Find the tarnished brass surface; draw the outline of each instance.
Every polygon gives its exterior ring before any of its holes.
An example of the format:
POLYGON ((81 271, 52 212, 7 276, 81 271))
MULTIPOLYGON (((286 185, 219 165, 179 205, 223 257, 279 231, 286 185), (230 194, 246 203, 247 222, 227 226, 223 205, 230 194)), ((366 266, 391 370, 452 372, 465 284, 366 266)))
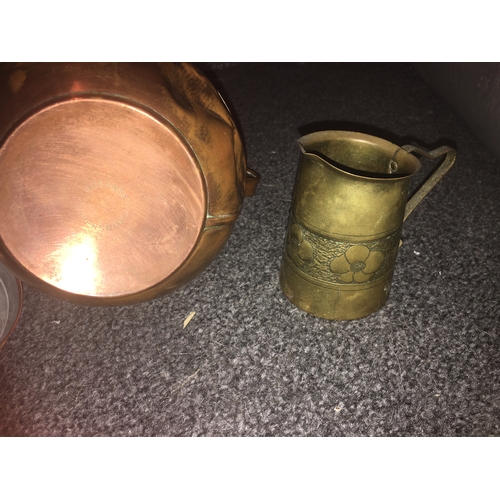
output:
POLYGON ((33 64, 3 64, 0 70, 0 258, 19 278, 57 297, 84 304, 107 305, 127 304, 150 299, 183 285, 202 271, 220 252, 240 211, 244 196, 253 194, 259 175, 247 169, 241 139, 228 109, 211 83, 189 64, 97 63, 75 63, 33 64))
POLYGON ((382 139, 364 134, 342 131, 322 131, 300 138, 301 155, 292 204, 280 274, 280 285, 290 301, 308 313, 328 319, 348 320, 364 317, 380 309, 385 303, 388 297, 399 244, 403 221, 421 200, 454 163, 456 152, 450 148, 443 147, 429 153, 411 146, 400 147, 382 139), (410 178, 420 169, 420 161, 409 151, 414 151, 433 158, 446 154, 445 160, 436 172, 406 204, 410 178))

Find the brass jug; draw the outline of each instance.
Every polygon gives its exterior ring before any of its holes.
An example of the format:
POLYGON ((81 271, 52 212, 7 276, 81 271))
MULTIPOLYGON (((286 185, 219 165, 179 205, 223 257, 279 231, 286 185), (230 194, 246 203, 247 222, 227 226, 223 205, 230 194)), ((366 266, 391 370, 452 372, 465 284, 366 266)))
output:
POLYGON ((428 153, 414 146, 398 146, 378 137, 349 131, 323 131, 307 135, 299 139, 301 155, 295 186, 280 273, 280 282, 283 292, 291 302, 308 313, 327 319, 346 320, 362 318, 380 309, 388 298, 399 245, 403 222, 422 199, 452 166, 456 157, 456 151, 446 145, 428 153), (422 166, 412 152, 432 158, 446 155, 443 163, 407 203, 407 196, 411 178, 422 166))
POLYGON ((234 121, 222 98, 207 78, 190 64, 112 63, 5 63, 0 66, 0 260, 20 279, 59 298, 90 305, 122 305, 148 300, 178 288, 194 278, 217 256, 227 239, 240 212, 244 196, 253 194, 259 175, 247 168, 242 141, 234 121))

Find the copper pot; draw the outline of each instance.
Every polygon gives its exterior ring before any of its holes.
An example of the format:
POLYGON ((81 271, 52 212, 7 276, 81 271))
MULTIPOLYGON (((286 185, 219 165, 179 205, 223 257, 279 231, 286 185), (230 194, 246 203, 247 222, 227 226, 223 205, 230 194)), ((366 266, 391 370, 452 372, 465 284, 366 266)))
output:
POLYGON ((253 194, 259 176, 247 169, 241 138, 229 111, 218 92, 198 70, 189 64, 111 63, 11 63, 0 66, 0 259, 20 279, 56 297, 91 305, 119 305, 148 300, 183 286, 206 268, 222 249, 240 212, 244 196, 253 194))

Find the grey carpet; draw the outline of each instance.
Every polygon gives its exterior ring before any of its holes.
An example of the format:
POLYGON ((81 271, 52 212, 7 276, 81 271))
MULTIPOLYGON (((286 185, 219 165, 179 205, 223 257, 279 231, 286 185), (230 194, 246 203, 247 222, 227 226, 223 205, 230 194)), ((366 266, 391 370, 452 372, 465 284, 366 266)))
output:
MULTIPOLYGON (((0 434, 6 436, 500 436, 500 234, 500 163, 460 118, 407 64, 305 64, 224 64, 200 65, 221 91, 235 115, 244 136, 249 166, 263 176, 255 197, 247 199, 228 244, 208 269, 187 286, 162 298, 135 306, 111 308, 85 307, 62 302, 25 285, 24 310, 19 324, 0 354, 0 434), (286 226, 299 155, 296 139, 307 132, 330 128, 369 132, 401 144, 411 142, 429 149, 444 143, 457 147, 457 163, 405 223, 390 299, 382 311, 353 322, 331 322, 310 316, 291 305, 279 289, 278 275, 286 226), (183 321, 193 311, 197 312, 184 330, 183 321)), ((420 181, 433 164, 425 162, 420 181)))

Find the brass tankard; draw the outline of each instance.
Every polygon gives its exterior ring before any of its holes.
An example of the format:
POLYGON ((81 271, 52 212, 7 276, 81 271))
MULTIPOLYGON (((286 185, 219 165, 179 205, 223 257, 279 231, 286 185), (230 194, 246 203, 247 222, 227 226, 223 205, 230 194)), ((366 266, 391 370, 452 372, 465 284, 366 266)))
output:
POLYGON ((310 314, 328 319, 345 320, 362 318, 380 309, 387 301, 404 221, 422 199, 455 163, 456 151, 445 145, 429 153, 413 146, 398 146, 378 137, 349 131, 323 131, 310 134, 299 139, 301 155, 292 204, 280 274, 280 282, 283 292, 292 303, 310 314), (407 203, 407 196, 411 178, 422 166, 413 152, 434 159, 446 154, 442 164, 407 203))

